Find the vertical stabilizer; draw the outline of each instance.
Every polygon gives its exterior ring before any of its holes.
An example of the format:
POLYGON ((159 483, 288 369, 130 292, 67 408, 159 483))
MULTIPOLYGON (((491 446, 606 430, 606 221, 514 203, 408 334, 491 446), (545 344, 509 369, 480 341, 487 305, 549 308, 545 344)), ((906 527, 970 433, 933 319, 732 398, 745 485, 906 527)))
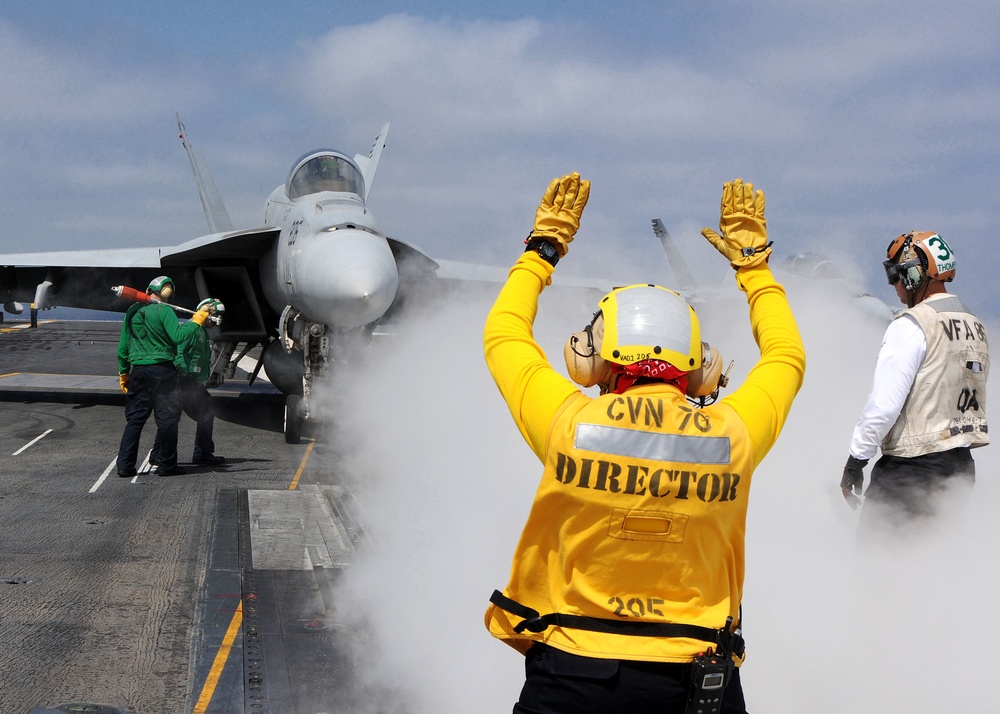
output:
POLYGON ((229 232, 234 229, 217 188, 200 151, 193 148, 187 140, 186 131, 178 112, 176 116, 182 144, 188 156, 194 176, 199 194, 211 233, 229 232))
POLYGON ((651 223, 655 234, 660 241, 670 264, 679 283, 678 288, 681 292, 689 293, 697 287, 694 278, 681 253, 667 231, 660 218, 654 218, 651 223))
POLYGON ((380 157, 385 144, 390 124, 386 123, 382 128, 381 132, 376 138, 367 157, 360 155, 355 155, 355 161, 361 170, 364 178, 365 188, 365 194, 364 198, 367 203, 368 197, 380 157))

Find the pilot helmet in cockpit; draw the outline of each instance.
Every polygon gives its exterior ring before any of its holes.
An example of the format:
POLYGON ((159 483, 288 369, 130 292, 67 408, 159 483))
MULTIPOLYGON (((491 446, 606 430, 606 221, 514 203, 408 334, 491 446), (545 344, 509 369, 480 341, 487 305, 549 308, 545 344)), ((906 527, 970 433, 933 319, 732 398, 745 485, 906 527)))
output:
POLYGON ((328 156, 319 157, 310 163, 310 168, 316 177, 324 179, 332 179, 340 176, 340 167, 339 162, 336 158, 328 156))

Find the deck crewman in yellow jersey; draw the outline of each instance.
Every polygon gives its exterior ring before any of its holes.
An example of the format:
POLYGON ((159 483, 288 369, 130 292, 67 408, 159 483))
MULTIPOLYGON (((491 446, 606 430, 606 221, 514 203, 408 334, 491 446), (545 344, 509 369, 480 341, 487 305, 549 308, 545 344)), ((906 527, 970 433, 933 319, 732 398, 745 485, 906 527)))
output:
POLYGON ((703 342, 696 313, 678 293, 651 284, 617 288, 601 300, 593 322, 568 340, 565 352, 571 382, 552 367, 531 333, 540 295, 577 232, 591 186, 575 173, 553 180, 542 198, 525 252, 514 265, 485 323, 484 342, 487 365, 525 440, 545 467, 514 557, 509 585, 494 594, 484 620, 490 633, 526 655, 526 679, 514 714, 631 712, 746 712, 738 667, 745 655, 739 617, 744 577, 745 522, 752 475, 777 438, 803 380, 806 355, 783 289, 769 271, 764 194, 739 178, 723 186, 720 234, 706 228, 702 233, 736 269, 736 285, 747 294, 752 331, 762 354, 741 388, 715 402, 724 380, 719 353, 703 342), (601 394, 593 398, 581 389, 597 386, 601 394))

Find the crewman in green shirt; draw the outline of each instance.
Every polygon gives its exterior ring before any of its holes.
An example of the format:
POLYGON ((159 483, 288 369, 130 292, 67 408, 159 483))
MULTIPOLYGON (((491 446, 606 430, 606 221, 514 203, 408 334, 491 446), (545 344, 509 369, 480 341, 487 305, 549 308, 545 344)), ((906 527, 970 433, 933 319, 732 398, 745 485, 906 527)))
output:
MULTIPOLYGON (((159 476, 167 476, 185 473, 177 464, 177 427, 180 411, 177 389, 177 372, 174 362, 177 356, 177 348, 185 340, 176 313, 168 304, 175 291, 173 280, 167 276, 158 276, 151 281, 146 292, 156 301, 145 304, 136 304, 129 309, 124 319, 117 353, 121 388, 127 394, 125 410, 126 426, 121 439, 117 461, 117 476, 129 478, 135 475, 138 449, 142 428, 152 413, 157 425, 157 440, 159 444, 159 476)), ((190 319, 200 328, 211 313, 205 308, 190 319)))
MULTIPOLYGON (((184 341, 179 345, 174 363, 178 374, 178 398, 182 411, 197 423, 192 463, 196 465, 219 465, 225 462, 225 457, 215 455, 213 436, 214 417, 210 394, 205 386, 211 374, 211 362, 212 346, 205 329, 192 321, 179 325, 184 341)), ((210 314, 218 316, 225 312, 225 306, 219 299, 207 298, 198 304, 198 312, 208 310, 210 314)), ((154 444, 150 459, 151 463, 159 463, 159 442, 154 444)))

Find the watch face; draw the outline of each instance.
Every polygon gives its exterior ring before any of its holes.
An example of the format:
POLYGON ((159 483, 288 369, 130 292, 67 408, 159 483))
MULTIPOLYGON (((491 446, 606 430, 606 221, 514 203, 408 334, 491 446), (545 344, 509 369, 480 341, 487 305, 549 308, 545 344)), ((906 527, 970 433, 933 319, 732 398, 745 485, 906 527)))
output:
POLYGON ((559 261, 559 253, 557 247, 552 243, 547 240, 539 238, 535 238, 530 240, 525 250, 533 250, 542 258, 554 266, 559 261))
POLYGON ((558 251, 554 245, 546 241, 544 241, 539 247, 539 253, 541 257, 554 266, 558 260, 558 251))

